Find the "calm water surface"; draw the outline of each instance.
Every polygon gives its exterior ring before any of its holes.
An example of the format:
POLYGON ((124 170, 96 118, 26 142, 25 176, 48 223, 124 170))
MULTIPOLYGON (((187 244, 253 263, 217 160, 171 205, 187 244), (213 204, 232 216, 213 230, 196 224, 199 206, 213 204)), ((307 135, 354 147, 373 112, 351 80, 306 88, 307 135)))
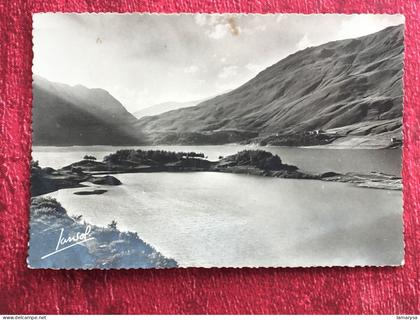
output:
MULTIPOLYGON (((192 173, 140 173, 114 175, 124 183, 119 186, 98 186, 90 185, 89 189, 108 189, 103 195, 74 196, 79 189, 60 190, 49 195, 57 198, 71 215, 83 214, 83 219, 96 225, 105 226, 113 220, 117 220, 119 229, 139 232, 139 236, 166 256, 176 259, 181 266, 298 266, 327 265, 374 265, 399 264, 402 260, 402 207, 401 192, 358 188, 349 184, 339 183, 262 177, 223 173, 200 172, 192 173)), ((353 150, 329 150, 278 148, 268 149, 277 152, 286 161, 312 171, 380 171, 399 174, 399 153, 394 150, 379 151, 353 150)), ((32 156, 45 166, 59 167, 81 159, 86 153, 101 158, 119 147, 36 148, 32 156)), ((208 147, 173 147, 164 149, 203 151, 212 159, 241 150, 244 146, 212 146, 208 147)))

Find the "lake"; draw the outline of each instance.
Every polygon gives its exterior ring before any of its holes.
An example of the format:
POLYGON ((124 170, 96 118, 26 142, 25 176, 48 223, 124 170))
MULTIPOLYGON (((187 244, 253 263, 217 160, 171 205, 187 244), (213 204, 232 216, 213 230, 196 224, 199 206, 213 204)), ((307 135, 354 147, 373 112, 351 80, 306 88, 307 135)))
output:
POLYGON ((401 149, 386 150, 382 149, 376 150, 352 149, 335 149, 283 147, 272 146, 268 147, 253 146, 247 145, 227 145, 213 146, 138 146, 134 147, 120 146, 84 146, 62 147, 33 147, 32 156, 34 160, 38 160, 41 166, 49 166, 56 169, 80 160, 87 154, 95 157, 100 161, 105 156, 120 149, 143 149, 148 150, 189 151, 202 152, 207 156, 209 160, 217 160, 219 156, 225 156, 230 155, 245 149, 263 149, 279 155, 283 162, 296 165, 303 170, 317 172, 335 171, 344 173, 347 172, 362 172, 366 173, 375 171, 392 174, 400 176, 401 170, 401 149))
MULTIPOLYGON (((138 232, 139 236, 167 257, 174 258, 182 267, 195 266, 209 267, 278 266, 381 265, 398 264, 403 260, 402 241, 402 192, 361 188, 343 183, 273 178, 214 172, 162 173, 139 173, 114 175, 124 183, 119 186, 98 186, 90 185, 89 189, 108 189, 106 193, 99 195, 78 196, 73 194, 80 189, 59 190, 50 194, 61 202, 70 215, 83 215, 83 219, 93 224, 105 226, 113 220, 117 220, 119 229, 138 232)), ((362 172, 377 171, 400 174, 400 150, 338 150, 270 147, 265 149, 278 153, 284 161, 311 171, 355 171, 362 172)), ((68 148, 34 147, 33 157, 43 166, 59 167, 81 159, 86 154, 102 157, 119 147, 72 147, 68 148)), ((203 152, 212 159, 242 150, 244 146, 163 147, 159 149, 203 152)))

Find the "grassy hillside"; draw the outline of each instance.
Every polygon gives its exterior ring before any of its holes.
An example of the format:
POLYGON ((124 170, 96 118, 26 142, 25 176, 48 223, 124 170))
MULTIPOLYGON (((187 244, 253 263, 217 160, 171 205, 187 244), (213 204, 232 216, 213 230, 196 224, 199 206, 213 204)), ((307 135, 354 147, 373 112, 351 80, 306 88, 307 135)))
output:
POLYGON ((347 136, 355 135, 359 136, 378 135, 389 132, 390 136, 400 135, 402 111, 403 25, 388 28, 374 34, 355 39, 336 41, 316 47, 311 47, 293 54, 261 72, 255 77, 237 89, 201 103, 196 106, 168 112, 156 116, 141 118, 136 125, 147 133, 153 143, 183 144, 220 143, 246 141, 267 141, 276 145, 276 136, 301 135, 308 131, 321 129, 347 136))
MULTIPOLYGON (((30 237, 28 263, 31 268, 44 268, 63 269, 78 268, 87 269, 98 268, 102 269, 123 268, 174 268, 178 266, 175 260, 165 257, 154 248, 145 242, 135 232, 123 232, 117 229, 117 221, 111 221, 108 227, 95 226, 82 221, 83 216, 70 216, 56 199, 49 197, 37 197, 31 199, 30 214, 30 237), (84 234, 91 240, 69 248, 47 257, 44 256, 56 251, 62 229, 66 238, 84 234)), ((60 249, 65 248, 71 244, 60 245, 60 249)))

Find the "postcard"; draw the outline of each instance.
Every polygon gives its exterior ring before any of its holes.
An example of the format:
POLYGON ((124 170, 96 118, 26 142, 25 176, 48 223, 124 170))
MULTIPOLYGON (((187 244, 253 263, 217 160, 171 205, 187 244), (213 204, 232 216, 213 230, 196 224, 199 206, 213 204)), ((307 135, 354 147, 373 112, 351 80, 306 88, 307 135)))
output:
POLYGON ((30 268, 77 269, 224 267, 400 266, 404 259, 401 164, 403 95, 404 18, 400 15, 356 14, 352 15, 248 14, 106 14, 41 13, 33 15, 33 84, 30 236, 27 261, 30 268))

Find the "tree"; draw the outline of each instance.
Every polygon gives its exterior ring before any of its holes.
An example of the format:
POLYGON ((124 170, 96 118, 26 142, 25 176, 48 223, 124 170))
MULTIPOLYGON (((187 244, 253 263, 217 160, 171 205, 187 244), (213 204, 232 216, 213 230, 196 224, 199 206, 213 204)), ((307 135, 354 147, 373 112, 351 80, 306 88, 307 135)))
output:
POLYGON ((71 217, 74 221, 79 222, 80 222, 82 217, 84 216, 80 215, 72 215, 71 217))
POLYGON ((31 160, 31 168, 39 168, 39 161, 38 160, 34 161, 36 160, 31 160))
POLYGON ((113 230, 117 230, 117 222, 114 220, 113 219, 109 225, 108 223, 108 228, 112 229, 113 230))

